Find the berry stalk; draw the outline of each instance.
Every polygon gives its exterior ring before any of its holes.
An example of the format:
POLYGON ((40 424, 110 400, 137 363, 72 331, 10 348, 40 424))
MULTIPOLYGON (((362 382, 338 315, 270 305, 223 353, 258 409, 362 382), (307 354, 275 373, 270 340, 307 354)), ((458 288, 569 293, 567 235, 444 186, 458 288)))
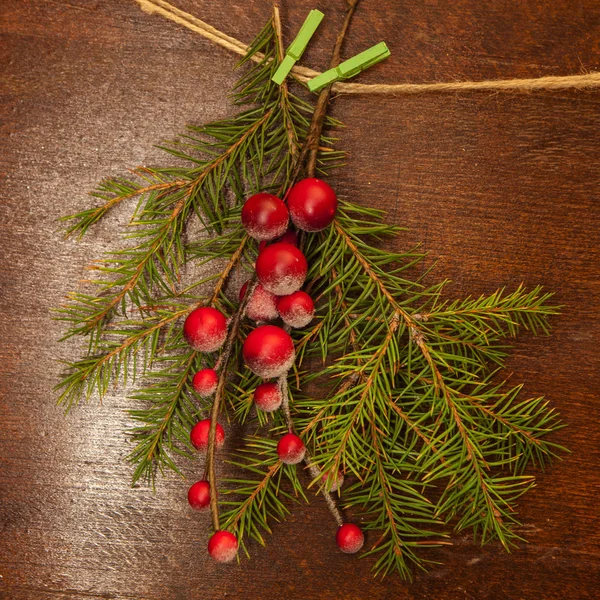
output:
MULTIPOLYGON (((278 381, 282 398, 282 402, 281 406, 288 429, 289 433, 294 433, 294 428, 289 405, 289 395, 287 377, 287 373, 279 377, 278 381)), ((344 522, 342 515, 331 493, 323 487, 321 491, 326 503, 338 526, 342 526, 344 522)), ((311 457, 309 451, 305 450, 303 461, 306 465, 313 480, 319 480, 323 475, 319 468, 312 463, 311 457)))
POLYGON ((249 284, 248 292, 240 303, 237 310, 232 319, 224 346, 218 361, 219 376, 211 411, 205 474, 205 478, 210 482, 210 508, 212 524, 215 531, 219 530, 220 524, 218 506, 215 461, 215 453, 218 416, 220 412, 232 349, 238 334, 249 301, 252 296, 257 285, 256 277, 254 275, 249 284))

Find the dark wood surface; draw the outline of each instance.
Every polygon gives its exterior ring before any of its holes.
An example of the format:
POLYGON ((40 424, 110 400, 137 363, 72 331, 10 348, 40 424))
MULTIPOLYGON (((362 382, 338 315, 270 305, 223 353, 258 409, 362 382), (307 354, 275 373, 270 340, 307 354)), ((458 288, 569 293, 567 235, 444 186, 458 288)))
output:
MULTIPOLYGON (((520 502, 524 533, 530 542, 508 555, 495 544, 482 548, 466 537, 454 538, 454 546, 429 555, 445 563, 417 575, 412 585, 392 576, 382 582, 371 578, 369 561, 338 554, 333 543, 334 526, 321 502, 295 509, 291 520, 276 527, 265 551, 252 545, 253 560, 229 567, 211 563, 204 552, 210 517, 190 513, 185 501, 186 483, 170 475, 155 492, 129 486, 126 395, 119 389, 99 406, 95 401, 64 419, 52 393, 60 369, 55 359, 77 356, 77 344, 57 344, 61 329, 48 313, 84 274, 84 266, 117 241, 117 230, 127 211, 116 213, 80 244, 60 237, 56 218, 90 204, 85 192, 104 176, 124 173, 127 167, 166 161, 152 145, 179 132, 187 122, 198 123, 231 113, 227 93, 234 79, 234 57, 189 31, 143 11, 130 0, 1 0, 0 5, 0 153, 1 236, 0 394, 0 597, 9 599, 126 598, 161 600, 197 598, 382 599, 580 599, 600 596, 600 415, 599 382, 600 298, 599 267, 600 91, 489 95, 477 94, 338 98, 332 112, 349 126, 340 135, 350 154, 348 164, 333 180, 341 197, 390 210, 390 220, 410 228, 402 244, 420 240, 438 263, 437 276, 453 279, 449 295, 477 294, 505 286, 544 284, 565 307, 549 338, 520 338, 508 366, 529 395, 546 394, 570 426, 553 437, 573 452, 538 480, 538 486, 520 502)), ((596 0, 535 0, 483 2, 479 0, 364 0, 353 23, 344 55, 349 56, 383 39, 391 46, 392 58, 360 77, 363 82, 409 82, 564 75, 600 68, 600 6, 596 0)), ((247 42, 270 14, 270 3, 260 0, 176 0, 177 5, 247 42)), ((310 8, 320 7, 328 16, 303 63, 320 69, 326 65, 344 1, 286 0, 281 8, 288 40, 310 8)), ((185 467, 192 477, 197 463, 185 467)))

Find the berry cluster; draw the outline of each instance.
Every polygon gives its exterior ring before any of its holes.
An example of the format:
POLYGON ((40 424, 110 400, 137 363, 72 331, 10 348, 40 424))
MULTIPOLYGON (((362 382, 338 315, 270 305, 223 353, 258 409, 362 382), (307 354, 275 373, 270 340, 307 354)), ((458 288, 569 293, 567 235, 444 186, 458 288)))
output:
MULTIPOLYGON (((292 187, 287 196, 287 204, 279 198, 269 193, 258 193, 248 199, 242 209, 241 220, 248 234, 260 243, 255 268, 257 282, 246 304, 246 315, 258 324, 245 339, 242 351, 245 363, 251 371, 263 379, 275 379, 285 376, 294 363, 295 351, 289 329, 306 327, 314 317, 314 304, 312 298, 302 290, 308 271, 308 263, 298 244, 298 231, 317 232, 327 227, 334 219, 337 208, 336 194, 328 184, 318 179, 308 177, 292 187), (284 327, 269 323, 279 318, 283 321, 284 327), (291 219, 294 228, 289 228, 291 219)), ((228 327, 227 320, 221 312, 211 307, 201 307, 191 312, 184 323, 184 336, 188 343, 199 352, 213 352, 222 347, 226 340, 228 327)), ((276 411, 283 403, 282 389, 278 382, 266 381, 255 388, 253 399, 257 409, 267 412, 276 411)), ((218 531, 209 539, 208 552, 218 562, 228 562, 236 556, 238 543, 236 537, 228 531, 218 531)), ((277 443, 277 454, 283 463, 291 465, 300 463, 305 457, 306 449, 301 439, 291 429, 277 443)), ((354 524, 346 523, 339 527, 336 537, 337 546, 344 552, 355 553, 362 547, 364 539, 362 531, 354 524)), ((193 388, 202 398, 210 397, 217 389, 219 377, 215 369, 207 368, 197 372, 193 379, 193 388)), ((200 510, 210 505, 210 483, 203 479, 190 487, 187 498, 191 507, 200 510)), ((206 419, 193 426, 191 433, 191 443, 197 450, 206 451, 209 441, 210 419, 206 419)), ((224 441, 224 429, 217 422, 216 431, 216 446, 220 447, 224 441)), ((343 483, 343 475, 339 473, 331 488, 335 492, 343 483)), ((240 289, 240 302, 244 299, 249 287, 248 281, 240 289)), ((327 481, 328 475, 324 474, 323 481, 327 481)))

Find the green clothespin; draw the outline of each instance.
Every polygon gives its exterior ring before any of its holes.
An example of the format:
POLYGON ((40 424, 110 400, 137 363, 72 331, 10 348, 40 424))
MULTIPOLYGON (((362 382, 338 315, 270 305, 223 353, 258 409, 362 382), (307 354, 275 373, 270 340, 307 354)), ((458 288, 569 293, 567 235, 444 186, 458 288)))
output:
POLYGON ((328 70, 307 82, 310 92, 317 92, 326 86, 342 79, 348 79, 354 76, 390 56, 390 52, 384 41, 374 46, 343 62, 335 68, 328 70))
POLYGON ((324 17, 324 14, 318 10, 312 9, 308 15, 292 44, 288 48, 285 56, 274 75, 272 76, 272 80, 279 85, 281 85, 291 70, 294 65, 301 57, 314 33, 324 17))

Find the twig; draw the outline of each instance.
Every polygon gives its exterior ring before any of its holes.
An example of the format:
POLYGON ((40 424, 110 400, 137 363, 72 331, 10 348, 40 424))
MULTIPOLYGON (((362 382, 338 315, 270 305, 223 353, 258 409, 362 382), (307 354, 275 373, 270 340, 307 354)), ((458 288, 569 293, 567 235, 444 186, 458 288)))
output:
MULTIPOLYGON (((289 395, 287 378, 289 374, 285 373, 279 377, 278 382, 282 398, 282 403, 281 407, 289 433, 294 433, 294 428, 289 405, 289 395)), ((324 486, 321 489, 322 496, 325 500, 327 505, 337 524, 340 526, 344 523, 342 515, 331 493, 326 490, 324 486)), ((322 475, 322 473, 318 467, 312 463, 311 456, 307 449, 305 453, 303 460, 313 480, 319 480, 322 475)))
POLYGON ((237 338, 242 320, 245 314, 248 303, 257 285, 256 275, 251 280, 246 293, 232 319, 224 346, 219 359, 220 374, 211 411, 209 437, 205 472, 210 483, 210 507, 213 529, 218 532, 220 526, 217 496, 215 464, 214 460, 216 440, 216 428, 228 372, 228 365, 235 340, 237 338))
MULTIPOLYGON (((333 87, 329 85, 320 92, 308 137, 309 141, 308 146, 309 149, 308 154, 307 173, 308 177, 314 177, 316 172, 316 166, 318 154, 318 149, 327 109, 333 87)), ((339 64, 342 44, 357 6, 360 0, 350 0, 349 5, 343 25, 337 37, 330 63, 328 68, 334 68, 339 64)))
MULTIPOLYGON (((320 92, 307 136, 292 178, 292 182, 297 178, 304 162, 308 155, 308 160, 306 170, 308 177, 314 177, 316 170, 316 163, 321 135, 331 93, 331 84, 320 92)), ((352 17, 360 0, 351 0, 342 27, 338 34, 330 62, 330 68, 337 66, 340 60, 341 48, 352 17)))
MULTIPOLYGON (((282 113, 285 120, 285 124, 288 140, 288 146, 293 159, 296 159, 298 152, 298 148, 296 136, 287 108, 287 104, 289 100, 289 95, 287 79, 285 79, 280 86, 281 92, 281 101, 282 113)), ((280 63, 284 58, 284 49, 280 16, 278 6, 273 6, 273 22, 276 35, 278 59, 280 63)))

